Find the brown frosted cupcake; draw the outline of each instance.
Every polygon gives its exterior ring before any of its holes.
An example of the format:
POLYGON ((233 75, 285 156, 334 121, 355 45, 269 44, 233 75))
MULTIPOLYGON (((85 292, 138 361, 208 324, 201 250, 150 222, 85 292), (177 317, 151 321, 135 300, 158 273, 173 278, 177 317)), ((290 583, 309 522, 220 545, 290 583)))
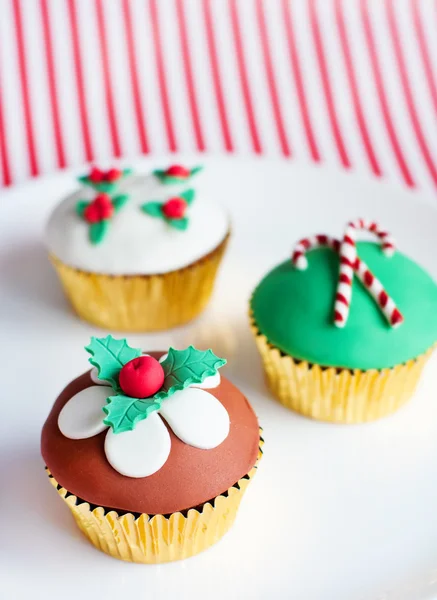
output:
POLYGON ((187 169, 179 165, 174 165, 165 170, 157 170, 148 175, 132 175, 129 170, 121 171, 114 169, 104 172, 94 168, 88 175, 78 178, 83 187, 66 198, 54 209, 47 226, 46 239, 50 257, 58 273, 67 296, 79 317, 104 328, 129 331, 147 331, 171 328, 195 318, 205 307, 211 295, 217 270, 226 246, 230 231, 230 223, 226 212, 214 199, 218 186, 207 185, 200 167, 187 169))
POLYGON ((130 348, 125 341, 108 338, 93 338, 86 350, 92 355, 90 361, 95 367, 70 383, 60 394, 43 428, 41 448, 51 481, 70 508, 79 527, 97 548, 121 560, 145 563, 158 563, 187 558, 205 549, 220 539, 232 524, 243 494, 255 472, 261 453, 262 442, 257 418, 244 395, 218 372, 226 361, 215 356, 212 351, 198 351, 193 346, 181 351, 171 349, 166 353, 142 354, 139 349, 130 348))

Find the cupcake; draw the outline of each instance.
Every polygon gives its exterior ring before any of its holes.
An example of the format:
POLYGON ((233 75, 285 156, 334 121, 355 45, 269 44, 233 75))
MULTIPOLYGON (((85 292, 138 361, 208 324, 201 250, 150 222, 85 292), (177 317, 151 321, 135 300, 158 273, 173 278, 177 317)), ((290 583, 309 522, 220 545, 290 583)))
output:
POLYGON ((348 224, 343 239, 339 241, 323 234, 299 240, 294 250, 293 256, 270 271, 255 289, 250 302, 251 325, 263 363, 268 386, 282 404, 306 416, 326 421, 348 423, 371 421, 395 411, 412 396, 423 367, 437 339, 437 285, 428 273, 412 260, 396 250, 393 238, 375 223, 359 219, 348 224), (358 230, 366 230, 378 236, 379 241, 354 241, 358 230))
POLYGON ((106 172, 93 168, 88 175, 78 178, 83 187, 60 202, 50 217, 46 231, 46 240, 49 254, 73 308, 81 318, 101 327, 115 330, 134 331, 162 330, 182 324, 196 317, 205 307, 211 295, 217 270, 226 246, 230 231, 229 218, 221 206, 213 200, 213 190, 203 191, 199 166, 190 169, 174 165, 165 170, 155 170, 151 175, 134 175, 128 170, 111 169, 106 172))
POLYGON ((41 445, 42 453, 50 480, 70 509, 80 529, 97 548, 119 559, 143 563, 159 563, 187 558, 200 552, 218 541, 232 525, 243 494, 255 473, 261 454, 262 441, 256 416, 244 395, 229 381, 220 375, 219 369, 227 362, 210 351, 200 351, 191 346, 183 350, 170 349, 166 352, 142 354, 141 350, 129 347, 125 339, 93 338, 87 349, 93 369, 76 378, 61 392, 43 428, 41 445))

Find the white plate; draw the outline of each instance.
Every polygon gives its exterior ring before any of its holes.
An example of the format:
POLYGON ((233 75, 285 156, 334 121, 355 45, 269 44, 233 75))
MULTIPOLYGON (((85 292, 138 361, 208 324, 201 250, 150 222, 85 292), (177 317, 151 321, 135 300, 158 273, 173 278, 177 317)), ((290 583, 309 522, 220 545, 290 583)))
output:
POLYGON ((402 250, 411 255, 437 276, 436 253, 437 214, 431 198, 352 175, 263 160, 208 159, 208 172, 223 188, 223 201, 233 212, 233 240, 221 272, 213 302, 202 318, 189 326, 159 335, 129 335, 130 342, 151 350, 170 345, 207 344, 230 358, 226 374, 244 391, 256 409, 266 437, 265 454, 256 477, 243 502, 234 528, 220 543, 199 556, 180 563, 157 566, 143 566, 121 563, 95 550, 80 534, 69 512, 47 480, 39 453, 39 431, 60 388, 89 366, 83 347, 96 329, 76 319, 69 310, 41 244, 42 226, 55 200, 75 185, 71 173, 31 183, 3 194, 0 210, 0 285, 1 345, 0 458, 1 462, 0 521, 0 596, 6 600, 37 599, 178 599, 417 600, 437 595, 437 393, 431 364, 415 398, 395 416, 364 426, 335 426, 311 421, 293 414, 271 399, 263 383, 260 362, 248 329, 247 300, 255 283, 271 267, 289 255, 295 239, 312 232, 341 233, 345 220, 359 216, 373 217, 393 232, 402 250))

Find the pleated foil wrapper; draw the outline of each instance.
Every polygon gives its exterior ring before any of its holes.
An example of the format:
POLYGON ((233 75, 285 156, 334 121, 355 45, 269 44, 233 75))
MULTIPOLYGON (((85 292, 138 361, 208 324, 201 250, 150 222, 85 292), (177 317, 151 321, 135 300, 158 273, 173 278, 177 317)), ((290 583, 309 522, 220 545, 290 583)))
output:
POLYGON ((211 296, 217 272, 229 239, 229 233, 224 241, 214 250, 203 258, 184 268, 163 274, 155 275, 107 275, 79 270, 65 264, 53 255, 49 256, 60 279, 67 297, 80 318, 102 328, 118 331, 144 332, 168 329, 185 323, 195 318, 204 310, 211 296))
POLYGON ((319 420, 337 423, 362 423, 376 420, 396 411, 412 397, 423 369, 434 348, 432 348, 422 355, 401 365, 385 369, 355 370, 327 367, 294 359, 269 343, 267 339, 259 330, 250 311, 251 329, 255 337, 256 344, 262 359, 267 385, 275 397, 286 407, 305 416, 319 420))
POLYGON ((102 507, 94 507, 70 493, 57 482, 48 469, 46 469, 51 482, 70 509, 77 524, 83 533, 96 548, 115 558, 130 562, 154 564, 180 560, 196 555, 219 541, 232 525, 236 516, 240 503, 248 485, 255 475, 262 453, 263 438, 260 438, 260 446, 257 462, 248 474, 222 494, 198 507, 166 515, 154 515, 125 513, 119 514, 114 510, 109 510, 102 507))

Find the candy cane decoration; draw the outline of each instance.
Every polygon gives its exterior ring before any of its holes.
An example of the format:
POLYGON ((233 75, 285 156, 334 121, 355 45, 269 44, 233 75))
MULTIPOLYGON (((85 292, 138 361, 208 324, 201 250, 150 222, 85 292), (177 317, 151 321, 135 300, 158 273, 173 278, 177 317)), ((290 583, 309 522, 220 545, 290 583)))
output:
POLYGON ((395 250, 394 240, 389 233, 381 229, 375 222, 359 219, 348 224, 344 237, 342 241, 323 234, 302 239, 295 246, 292 257, 292 261, 295 267, 300 270, 305 270, 308 265, 306 251, 319 247, 329 247, 340 254, 340 271, 334 310, 334 323, 341 328, 346 324, 349 312, 352 290, 354 272, 377 303, 389 323, 393 328, 403 323, 403 317, 392 299, 383 288, 382 284, 373 274, 367 266, 357 255, 355 240, 355 232, 360 229, 364 229, 376 234, 380 238, 383 252, 388 256, 392 256, 395 250))

